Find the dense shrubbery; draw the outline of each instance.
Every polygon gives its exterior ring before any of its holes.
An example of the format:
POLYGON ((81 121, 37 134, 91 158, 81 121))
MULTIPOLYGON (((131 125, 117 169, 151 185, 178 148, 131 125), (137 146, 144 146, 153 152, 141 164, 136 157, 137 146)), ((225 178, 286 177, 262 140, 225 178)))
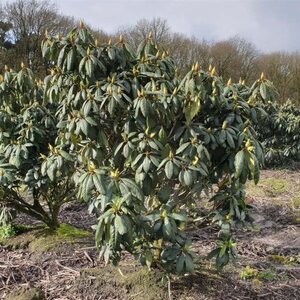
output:
POLYGON ((269 103, 264 106, 265 111, 269 114, 267 118, 262 118, 256 128, 258 135, 258 139, 261 140, 266 152, 265 157, 267 167, 268 166, 283 166, 300 160, 300 109, 288 101, 285 105, 279 105, 275 103, 269 103))
POLYGON ((1 204, 3 216, 0 220, 4 225, 9 221, 9 216, 14 210, 26 213, 37 219, 42 221, 53 229, 58 226, 57 217, 61 204, 69 200, 69 194, 73 184, 68 177, 72 175, 69 171, 67 160, 54 160, 56 149, 52 147, 57 137, 57 119, 55 115, 57 104, 47 104, 44 100, 44 86, 42 82, 36 81, 31 71, 23 65, 18 73, 7 68, 1 78, 0 89, 0 136, 1 140, 0 149, 0 182, 1 204), (53 164, 58 165, 60 172, 55 174, 42 160, 46 157, 53 160, 53 164))
POLYGON ((42 82, 35 82, 29 70, 23 66, 21 72, 6 71, 1 83, 1 120, 2 142, 0 146, 2 203, 19 211, 27 212, 53 228, 57 226, 57 214, 62 203, 71 197, 70 190, 89 203, 91 211, 97 211, 100 216, 96 231, 96 241, 104 258, 117 264, 122 251, 126 250, 138 257, 142 263, 149 266, 159 264, 168 271, 182 273, 193 271, 193 256, 190 242, 184 230, 187 219, 186 205, 203 200, 203 192, 210 196, 213 189, 210 221, 220 227, 218 247, 210 254, 216 257, 217 265, 222 268, 235 254, 235 243, 232 236, 232 229, 238 225, 243 225, 247 220, 247 207, 244 201, 244 185, 247 179, 259 180, 259 167, 263 162, 264 154, 253 127, 259 115, 266 114, 259 104, 269 98, 270 83, 262 77, 249 88, 242 82, 234 84, 229 81, 225 86, 212 67, 205 73, 196 63, 183 79, 178 77, 172 59, 158 49, 149 36, 135 51, 120 37, 119 43, 99 45, 83 25, 64 38, 47 36, 42 45, 42 51, 52 67, 51 74, 42 82), (44 203, 48 204, 48 210, 44 210, 44 203))

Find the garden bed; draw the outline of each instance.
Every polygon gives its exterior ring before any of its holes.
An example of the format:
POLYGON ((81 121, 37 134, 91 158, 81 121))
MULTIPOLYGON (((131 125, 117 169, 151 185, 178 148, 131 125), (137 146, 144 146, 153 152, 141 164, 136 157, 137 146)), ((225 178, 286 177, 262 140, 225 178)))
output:
MULTIPOLYGON (((98 253, 95 247, 90 226, 96 222, 96 218, 88 217, 86 206, 77 204, 67 204, 60 215, 61 222, 70 224, 77 229, 64 225, 58 235, 45 236, 43 229, 32 230, 10 239, 1 241, 0 256, 0 299, 28 300, 33 299, 62 299, 66 300, 81 299, 168 299, 171 292, 173 299, 289 299, 300 299, 300 233, 299 211, 300 185, 300 173, 295 171, 262 171, 262 179, 256 187, 250 183, 247 187, 248 200, 253 205, 254 227, 238 232, 238 249, 239 257, 236 264, 230 264, 221 272, 217 272, 212 261, 206 261, 205 256, 214 246, 215 237, 210 226, 191 230, 190 234, 193 240, 193 248, 199 255, 196 261, 196 269, 193 275, 171 278, 171 288, 161 280, 163 274, 157 270, 150 272, 128 255, 124 256, 119 267, 105 266, 98 258, 98 253), (34 249, 33 245, 41 246, 34 249)), ((23 224, 38 226, 22 215, 18 220, 23 224)))

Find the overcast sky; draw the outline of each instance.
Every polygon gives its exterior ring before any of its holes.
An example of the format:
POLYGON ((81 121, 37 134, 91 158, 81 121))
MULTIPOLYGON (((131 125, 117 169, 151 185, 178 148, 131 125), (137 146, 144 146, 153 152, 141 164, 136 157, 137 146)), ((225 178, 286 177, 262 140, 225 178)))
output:
POLYGON ((111 33, 123 26, 133 25, 139 20, 143 18, 151 19, 157 17, 167 20, 170 27, 173 31, 180 32, 191 36, 195 36, 201 40, 216 41, 229 38, 238 35, 245 38, 255 44, 258 49, 264 52, 279 51, 300 51, 300 0, 54 0, 62 13, 85 21, 94 27, 111 33))

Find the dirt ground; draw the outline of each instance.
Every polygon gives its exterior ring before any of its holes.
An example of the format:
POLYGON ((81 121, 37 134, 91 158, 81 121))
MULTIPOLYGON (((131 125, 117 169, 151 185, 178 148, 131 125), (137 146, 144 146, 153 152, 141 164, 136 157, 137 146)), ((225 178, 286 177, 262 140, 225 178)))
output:
MULTIPOLYGON (((300 299, 300 172, 283 170, 277 171, 262 171, 261 182, 256 186, 250 183, 247 187, 247 200, 253 207, 252 213, 255 220, 254 226, 237 232, 238 250, 239 256, 236 262, 225 267, 222 272, 217 272, 212 261, 208 261, 204 258, 214 246, 216 230, 208 227, 192 230, 190 234, 194 243, 194 250, 197 254, 195 274, 181 278, 173 277, 169 287, 161 281, 162 274, 158 271, 149 271, 140 267, 137 261, 126 255, 118 268, 104 265, 98 258, 98 253, 94 246, 92 234, 74 232, 74 238, 63 234, 55 240, 55 245, 53 249, 49 236, 35 235, 31 232, 25 233, 18 237, 4 241, 0 247, 0 299, 17 300, 49 299, 64 300, 135 299, 190 299, 270 299, 287 300, 300 299)), ((83 230, 88 230, 97 221, 87 215, 84 205, 73 204, 65 207, 60 216, 61 222, 69 224, 83 230)), ((26 224, 27 218, 21 215, 19 222, 26 224)))

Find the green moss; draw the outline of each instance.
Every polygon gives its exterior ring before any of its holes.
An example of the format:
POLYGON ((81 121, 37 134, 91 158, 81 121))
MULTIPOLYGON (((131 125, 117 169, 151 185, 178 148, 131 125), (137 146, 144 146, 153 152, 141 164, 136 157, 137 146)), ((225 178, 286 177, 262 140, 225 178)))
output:
POLYGON ((132 295, 133 294, 141 293, 139 297, 135 299, 162 299, 163 295, 165 294, 165 290, 161 282, 162 274, 159 274, 146 268, 144 268, 137 272, 134 272, 126 276, 125 279, 126 288, 130 290, 132 295))
POLYGON ((72 239, 83 238, 91 236, 91 233, 87 231, 79 229, 67 224, 61 224, 59 228, 56 231, 56 235, 61 238, 67 238, 72 239))
POLYGON ((55 231, 51 231, 50 229, 44 227, 30 228, 20 228, 25 231, 17 236, 0 240, 0 243, 9 247, 13 249, 20 249, 29 248, 30 251, 39 253, 43 253, 57 247, 63 243, 71 243, 75 242, 79 239, 91 236, 91 233, 83 230, 78 229, 72 226, 65 224, 61 224, 59 228, 55 231))
POLYGON ((29 246, 30 251, 43 253, 55 248, 61 244, 65 242, 69 243, 73 243, 77 240, 83 238, 91 236, 90 232, 78 229, 70 225, 66 224, 61 224, 57 230, 53 231, 49 229, 45 229, 41 231, 37 234, 38 238, 31 242, 29 246))
POLYGON ((28 247, 31 252, 39 253, 43 253, 51 250, 59 246, 62 242, 61 238, 55 235, 57 234, 50 232, 44 231, 37 235, 39 236, 33 240, 29 243, 28 247))
POLYGON ((19 289, 10 293, 5 299, 8 300, 42 300, 46 299, 44 294, 43 291, 37 288, 32 288, 28 289, 23 288, 19 289))
POLYGON ((26 233, 13 237, 7 238, 0 240, 0 244, 4 246, 6 246, 12 249, 12 250, 19 249, 23 249, 27 248, 30 243, 31 242, 35 239, 35 235, 34 234, 30 232, 31 233, 26 233))

